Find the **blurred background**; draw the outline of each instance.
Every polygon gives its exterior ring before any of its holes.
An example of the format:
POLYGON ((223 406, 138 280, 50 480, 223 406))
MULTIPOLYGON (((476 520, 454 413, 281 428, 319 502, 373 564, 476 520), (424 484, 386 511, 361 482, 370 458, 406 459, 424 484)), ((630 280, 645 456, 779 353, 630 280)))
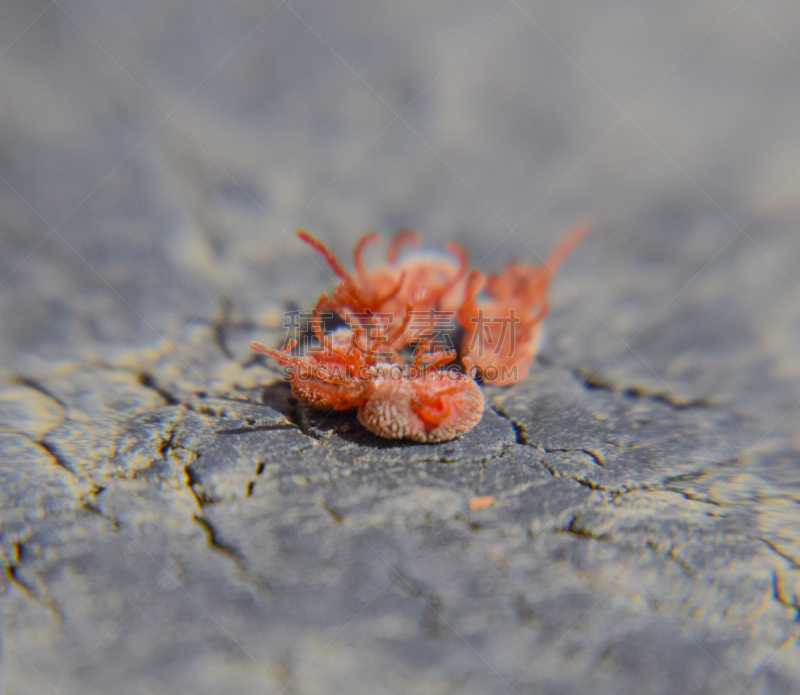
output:
MULTIPOLYGON (((772 486, 797 485, 800 437, 800 15, 795 4, 779 0, 544 2, 538 0, 405 2, 218 1, 1 0, 0 19, 0 369, 4 378, 50 370, 62 362, 109 359, 121 352, 170 345, 189 353, 191 328, 224 319, 248 327, 274 325, 286 307, 307 307, 332 281, 321 260, 294 238, 298 226, 321 238, 345 259, 362 232, 413 227, 434 247, 456 239, 468 249, 473 264, 490 271, 511 258, 538 263, 577 220, 589 217, 594 229, 558 272, 542 359, 572 369, 592 385, 653 396, 680 409, 711 406, 739 414, 749 422, 747 450, 772 486)), ((251 332, 230 333, 225 349, 240 363, 248 359, 251 332)))
MULTIPOLYGON (((474 264, 492 270, 511 256, 536 262, 578 218, 591 218, 595 231, 560 271, 547 351, 601 379, 654 390, 682 400, 719 399, 764 417, 767 428, 800 398, 800 352, 797 223, 800 204, 800 19, 791 4, 774 0, 635 3, 461 2, 192 2, 5 1, 0 6, 0 349, 5 372, 31 358, 62 359, 101 345, 145 345, 174 339, 192 320, 212 317, 222 299, 248 317, 291 300, 307 306, 331 280, 319 261, 293 238, 296 227, 306 227, 346 257, 361 232, 412 226, 433 246, 454 238, 467 246, 474 264)), ((780 425, 797 429, 797 410, 780 425)))
POLYGON ((590 217, 596 230, 564 268, 555 306, 569 304, 568 317, 551 322, 570 335, 569 359, 595 371, 625 366, 627 379, 667 380, 682 398, 713 397, 742 385, 738 400, 769 382, 772 393, 800 380, 797 271, 800 240, 796 232, 800 186, 800 17, 784 2, 611 3, 482 2, 390 3, 224 2, 6 2, 0 6, 0 299, 3 366, 8 369, 18 355, 64 356, 93 343, 143 344, 174 336, 191 318, 210 315, 222 295, 247 312, 291 298, 308 304, 329 278, 293 237, 296 226, 306 227, 346 256, 359 234, 373 228, 387 234, 407 224, 435 245, 453 238, 467 245, 474 263, 490 270, 510 256, 536 261, 580 217, 590 217))

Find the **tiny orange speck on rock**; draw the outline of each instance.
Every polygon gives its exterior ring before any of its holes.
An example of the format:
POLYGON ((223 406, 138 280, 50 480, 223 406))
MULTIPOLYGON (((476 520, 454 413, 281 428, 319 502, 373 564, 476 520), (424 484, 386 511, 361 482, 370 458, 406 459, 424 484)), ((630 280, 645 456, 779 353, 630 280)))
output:
POLYGON ((468 509, 472 511, 485 509, 489 507, 494 505, 494 497, 489 495, 485 496, 479 496, 472 499, 468 504, 468 509))

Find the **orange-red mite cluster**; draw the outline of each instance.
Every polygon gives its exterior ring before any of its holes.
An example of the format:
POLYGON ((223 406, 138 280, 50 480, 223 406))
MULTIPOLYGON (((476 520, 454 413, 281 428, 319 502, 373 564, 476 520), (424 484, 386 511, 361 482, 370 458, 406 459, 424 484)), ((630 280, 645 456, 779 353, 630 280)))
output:
POLYGON ((348 272, 324 244, 301 229, 297 236, 323 256, 340 281, 331 293, 320 295, 312 314, 312 326, 318 345, 298 356, 290 354, 297 341, 290 341, 280 351, 254 341, 250 347, 286 366, 294 396, 314 408, 341 410, 358 408, 358 420, 370 431, 382 437, 427 442, 447 441, 468 432, 482 419, 484 397, 475 379, 506 386, 525 376, 538 348, 541 323, 548 311, 547 292, 554 270, 589 229, 584 221, 567 233, 542 266, 520 265, 510 260, 503 271, 485 275, 478 268, 469 272, 467 252, 455 242, 447 243, 445 255, 417 252, 399 260, 403 245, 419 246, 418 235, 403 228, 391 239, 385 263, 370 269, 363 264, 364 249, 379 238, 374 231, 362 237, 354 249, 354 273, 348 272), (464 333, 459 350, 441 347, 439 337, 448 321, 456 321, 464 333), (333 312, 347 323, 326 333, 320 316, 333 312), (414 319, 424 317, 428 320, 420 327, 414 319))

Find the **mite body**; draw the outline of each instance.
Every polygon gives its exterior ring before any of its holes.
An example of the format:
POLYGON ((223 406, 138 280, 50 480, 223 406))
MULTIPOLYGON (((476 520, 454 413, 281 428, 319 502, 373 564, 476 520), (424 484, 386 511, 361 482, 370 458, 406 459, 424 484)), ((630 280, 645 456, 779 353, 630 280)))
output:
POLYGON ((379 436, 398 439, 405 438, 420 442, 446 441, 467 432, 481 420, 484 406, 483 394, 475 382, 464 374, 438 369, 440 363, 451 359, 451 354, 417 352, 413 364, 383 360, 393 359, 394 351, 378 350, 375 344, 359 342, 358 335, 368 335, 359 327, 354 331, 346 327, 341 328, 323 337, 321 346, 299 357, 288 354, 293 344, 279 351, 254 341, 250 347, 290 367, 289 378, 293 393, 302 402, 319 409, 345 410, 358 407, 358 419, 365 428, 379 436))
POLYGON ((470 357, 485 380, 501 386, 508 385, 525 377, 540 345, 542 321, 549 311, 547 295, 553 274, 563 260, 589 230, 588 222, 583 221, 571 229, 563 238, 541 266, 521 265, 513 260, 509 261, 502 272, 493 272, 486 279, 480 270, 474 270, 467 279, 465 295, 458 311, 459 321, 464 330, 461 351, 462 356, 470 357), (485 299, 476 299, 482 289, 485 299))
POLYGON ((455 242, 447 243, 444 252, 432 251, 412 254, 401 262, 397 261, 400 250, 404 245, 418 246, 419 238, 412 230, 404 229, 396 233, 390 243, 385 263, 367 269, 362 255, 368 245, 378 240, 376 232, 367 233, 357 242, 353 256, 355 274, 348 272, 324 244, 301 229, 297 236, 323 256, 340 281, 330 296, 322 295, 316 306, 319 311, 332 311, 343 317, 349 315, 362 324, 373 325, 373 320, 364 317, 370 315, 403 316, 407 309, 417 312, 437 311, 455 313, 461 303, 468 266, 467 252, 455 242))
POLYGON ((359 422, 372 432, 383 437, 397 439, 405 438, 420 442, 438 442, 450 440, 468 432, 480 421, 484 408, 484 398, 480 388, 470 376, 448 370, 440 371, 430 367, 409 374, 407 369, 404 378, 394 379, 382 364, 376 370, 375 377, 366 388, 367 398, 359 408, 358 415, 359 422))

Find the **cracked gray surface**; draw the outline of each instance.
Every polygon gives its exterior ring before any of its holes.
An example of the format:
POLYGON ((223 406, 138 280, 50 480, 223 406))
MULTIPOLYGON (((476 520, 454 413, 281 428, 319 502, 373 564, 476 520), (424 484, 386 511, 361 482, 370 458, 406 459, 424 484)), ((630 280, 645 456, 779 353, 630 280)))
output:
POLYGON ((322 8, 310 2, 230 3, 9 2, 0 6, 0 531, 1 693, 10 693, 586 693, 791 693, 800 687, 797 638, 800 603, 800 401, 799 174, 800 23, 787 3, 591 4, 452 2, 383 5, 350 0, 322 8), (323 414, 297 405, 275 366, 249 352, 248 342, 281 343, 283 310, 308 306, 332 281, 321 262, 292 239, 293 228, 304 225, 345 257, 361 230, 413 226, 434 246, 455 237, 486 270, 512 256, 534 260, 584 214, 596 227, 555 278, 543 352, 526 380, 508 389, 487 388, 483 422, 462 439, 431 446, 381 440, 362 430, 352 413, 323 414), (470 499, 493 495, 494 506, 470 511, 470 499))

